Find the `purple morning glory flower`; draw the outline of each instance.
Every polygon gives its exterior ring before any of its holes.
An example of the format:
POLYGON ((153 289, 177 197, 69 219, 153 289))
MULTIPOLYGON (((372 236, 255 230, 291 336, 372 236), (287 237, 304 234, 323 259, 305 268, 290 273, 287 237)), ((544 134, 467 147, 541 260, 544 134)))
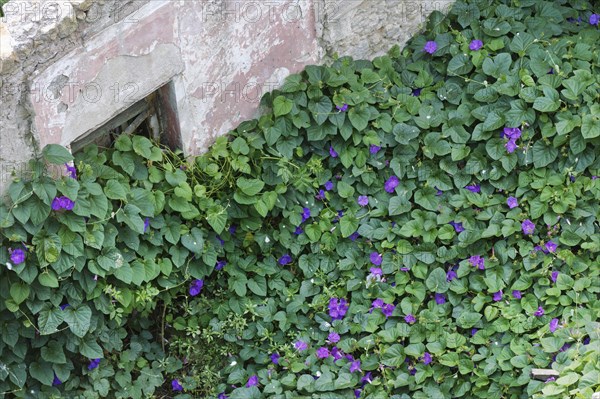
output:
POLYGON ((474 193, 479 193, 481 191, 480 186, 481 185, 473 184, 475 185, 471 185, 465 186, 466 189, 474 193))
POLYGON ((90 360, 90 362, 88 366, 88 370, 92 370, 98 367, 101 360, 100 358, 96 358, 98 359, 94 359, 90 360))
POLYGON ((250 376, 246 384, 246 388, 257 386, 259 382, 258 376, 257 375, 254 375, 250 376))
POLYGON ((416 97, 420 96, 422 89, 423 88, 415 88, 414 90, 413 88, 411 95, 416 97))
POLYGON ((221 260, 217 262, 215 266, 215 270, 219 271, 223 269, 227 264, 228 263, 224 260, 221 260))
POLYGON ((67 304, 60 305, 59 308, 64 311, 66 308, 70 306, 71 305, 67 303, 67 304))
POLYGON ((472 337, 473 336, 477 333, 478 329, 474 328, 472 328, 471 333, 472 337))
POLYGON ((77 172, 75 167, 68 164, 65 164, 68 176, 73 179, 77 179, 77 172))
POLYGON ((554 318, 550 321, 549 326, 550 332, 554 333, 557 328, 558 328, 559 320, 560 319, 554 318))
POLYGON ((55 197, 51 205, 52 210, 56 211, 64 209, 65 210, 72 210, 74 206, 74 202, 67 197, 66 196, 63 196, 59 197, 55 197))
POLYGON ((372 252, 370 255, 370 260, 374 265, 379 266, 382 264, 382 255, 376 252, 372 252))
POLYGON ((328 336, 328 341, 330 341, 332 343, 336 343, 340 341, 340 337, 338 333, 336 332, 330 332, 328 336))
POLYGON ((179 379, 173 379, 172 382, 172 390, 175 391, 183 391, 183 387, 182 386, 178 380, 179 379))
POLYGON ((522 230, 524 234, 529 235, 533 234, 533 233, 535 229, 535 225, 531 220, 527 219, 526 220, 522 222, 522 230))
POLYGON ((67 197, 65 196, 61 196, 63 197, 59 197, 59 204, 62 209, 68 210, 72 210, 74 206, 74 202, 67 197))
POLYGON ((53 386, 57 386, 62 384, 62 382, 54 372, 54 376, 52 384, 53 386))
POLYGON ((559 352, 563 352, 567 350, 571 347, 571 344, 567 343, 565 343, 559 350, 559 352))
POLYGON ((433 187, 437 190, 436 192, 436 196, 440 196, 443 195, 443 191, 441 190, 436 187, 433 187))
POLYGON ((192 296, 195 296, 199 294, 203 288, 204 282, 202 279, 197 279, 191 283, 189 290, 189 294, 192 296))
POLYGON ((333 183, 331 181, 327 181, 324 185, 325 189, 328 191, 332 190, 333 188, 333 183))
POLYGON ((392 304, 384 304, 382 308, 382 312, 386 317, 386 319, 392 315, 395 309, 395 306, 392 304))
POLYGON ((469 47, 470 50, 475 51, 480 50, 483 46, 483 42, 480 40, 475 39, 471 41, 469 47))
POLYGON ((302 228, 300 226, 296 227, 296 228, 294 232, 295 235, 299 235, 303 233, 304 232, 302 228))
POLYGON ((590 342, 590 337, 586 337, 583 341, 584 346, 585 345, 588 345, 590 342))
POLYGON ((309 208, 304 207, 301 215, 302 217, 302 223, 303 223, 311 216, 311 212, 309 208))
POLYGON ((437 49, 437 43, 434 41, 427 41, 427 42, 424 47, 423 50, 429 54, 433 54, 437 49))
POLYGON ((325 195, 325 191, 321 189, 320 189, 318 194, 314 197, 318 200, 320 200, 322 201, 326 199, 325 195))
POLYGON ((306 342, 299 340, 294 344, 295 349, 301 352, 302 351, 304 351, 308 349, 308 346, 306 342))
POLYGON ((330 146, 329 151, 330 155, 332 158, 336 158, 338 157, 338 153, 336 152, 332 146, 330 146))
POLYGON ((359 238, 359 236, 360 236, 358 232, 357 232, 353 233, 353 234, 349 236, 349 239, 354 242, 355 240, 359 238))
POLYGON ((559 273, 558 271, 553 271, 551 274, 551 280, 555 283, 556 283, 559 273))
POLYGON ((330 317, 334 320, 340 320, 344 317, 347 312, 349 306, 345 299, 331 298, 328 305, 329 309, 329 313, 330 317))
POLYGON ((362 387, 367 384, 372 382, 372 373, 373 372, 369 371, 361 378, 361 381, 362 387))
POLYGON ((272 353, 270 356, 271 362, 277 365, 279 364, 280 355, 276 352, 277 353, 272 353))
POLYGON ((395 189, 399 184, 399 178, 394 175, 393 175, 385 182, 384 187, 385 191, 389 193, 393 193, 395 189))
POLYGON ((514 139, 510 139, 506 144, 505 142, 505 148, 506 148, 508 153, 513 153, 518 147, 515 140, 514 139))
POLYGON ((361 394, 361 389, 355 389, 354 392, 355 399, 359 399, 361 394))
POLYGON ((446 299, 444 294, 440 293, 435 293, 435 298, 436 304, 440 305, 446 303, 446 299))
POLYGON ((513 290, 512 293, 513 298, 517 299, 521 299, 522 298, 522 294, 521 291, 517 290, 513 290))
POLYGON ((382 276, 382 269, 380 268, 371 267, 370 269, 370 273, 375 276, 382 276))
POLYGON ((231 235, 234 235, 235 234, 237 230, 237 226, 235 225, 231 225, 228 230, 231 235))
POLYGON ((361 367, 361 363, 360 360, 355 360, 351 362, 350 368, 350 372, 353 373, 357 371, 362 371, 360 367, 361 367))
POLYGON ((502 133, 501 134, 501 138, 507 138, 515 140, 519 139, 521 136, 521 132, 520 128, 516 127, 513 128, 505 127, 502 133))
POLYGON ((369 150, 371 154, 376 154, 381 148, 380 146, 374 145, 370 145, 370 146, 369 150))
POLYGON ((507 200, 507 205, 508 205, 510 209, 512 209, 518 206, 518 202, 517 198, 510 196, 507 200))
POLYGON ((25 261, 26 257, 25 251, 19 248, 14 250, 10 251, 10 256, 11 262, 15 265, 21 264, 25 261))
POLYGON ((558 245, 551 241, 550 241, 545 244, 546 251, 547 250, 552 253, 556 251, 558 245))
POLYGON ((600 15, 593 13, 595 14, 591 14, 589 18, 589 23, 596 26, 599 24, 600 20, 600 15))
POLYGON ((493 300, 496 301, 501 301, 502 299, 503 294, 502 290, 499 291, 493 294, 493 300))
POLYGON ((330 352, 328 348, 326 347, 320 347, 316 352, 316 356, 318 359, 322 359, 326 358, 330 356, 330 352))
POLYGON ((537 310, 537 311, 534 312, 534 316, 539 317, 543 316, 544 314, 545 313, 543 308, 541 307, 543 306, 539 306, 537 310))
POLYGON ((55 211, 57 211, 61 209, 59 197, 55 197, 52 202, 51 205, 51 209, 55 211))
POLYGON ((349 106, 347 106, 349 105, 345 103, 341 106, 336 106, 336 109, 341 112, 345 112, 347 111, 349 106))
POLYGON ((341 351, 337 347, 333 347, 331 350, 331 354, 335 361, 339 360, 343 358, 343 355, 341 351))
POLYGON ((228 396, 224 393, 226 392, 222 392, 218 395, 217 399, 228 399, 228 396))
POLYGON ((453 280, 453 279, 458 277, 456 271, 456 267, 452 267, 449 271, 448 269, 446 276, 447 276, 447 281, 449 282, 453 280))
POLYGON ((286 265, 292 262, 292 258, 289 254, 285 254, 279 258, 278 263, 283 266, 284 265, 286 265))
POLYGON ((358 204, 362 207, 367 206, 369 202, 369 200, 367 196, 359 196, 358 199, 358 204))
POLYGON ((554 377, 550 377, 546 379, 545 382, 546 383, 551 382, 556 380, 556 378, 554 377))
POLYGON ((429 365, 432 361, 432 357, 430 353, 426 352, 425 351, 423 358, 423 362, 425 365, 429 365))
POLYGON ((406 323, 411 324, 416 322, 416 319, 414 315, 410 314, 409 314, 405 316, 404 319, 406 323))
POLYGON ((459 233, 465 230, 461 222, 450 222, 449 224, 453 226, 456 232, 459 233))
POLYGON ((150 218, 146 217, 148 218, 145 218, 144 223, 144 233, 146 233, 150 225, 150 218))
POLYGON ((482 257, 478 255, 474 255, 469 258, 469 262, 472 266, 476 266, 477 267, 481 270, 484 270, 485 268, 485 259, 482 257))
POLYGON ((548 251, 540 246, 541 245, 537 245, 535 246, 534 247, 534 251, 541 251, 545 253, 548 253, 548 251))
POLYGON ((384 306, 384 302, 383 299, 379 298, 378 298, 372 301, 372 308, 382 308, 384 306))

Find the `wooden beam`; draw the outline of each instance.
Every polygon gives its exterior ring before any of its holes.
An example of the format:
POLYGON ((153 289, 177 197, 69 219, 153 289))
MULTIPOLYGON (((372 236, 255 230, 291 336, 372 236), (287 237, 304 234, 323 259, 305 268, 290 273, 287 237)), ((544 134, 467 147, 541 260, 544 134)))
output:
POLYGON ((541 380, 545 380, 551 377, 558 378, 560 373, 552 369, 537 369, 535 368, 531 370, 532 377, 535 379, 541 380))
POLYGON ((148 111, 148 102, 144 99, 142 99, 120 114, 116 116, 97 129, 72 142, 71 147, 73 152, 81 151, 85 146, 94 142, 101 137, 108 134, 112 130, 126 123, 140 114, 148 111))

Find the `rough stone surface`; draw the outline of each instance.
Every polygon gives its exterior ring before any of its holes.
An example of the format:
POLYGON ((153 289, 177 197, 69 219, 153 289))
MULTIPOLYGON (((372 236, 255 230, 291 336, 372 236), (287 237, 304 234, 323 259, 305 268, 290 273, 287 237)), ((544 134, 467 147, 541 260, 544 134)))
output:
POLYGON ((435 1, 429 0, 414 1, 406 0, 379 0, 375 1, 341 0, 319 0, 316 4, 318 29, 327 53, 332 54, 336 53, 340 56, 351 56, 356 59, 369 59, 385 54, 393 44, 402 45, 421 29, 428 16, 434 11, 447 12, 454 1, 450 0, 435 1))
POLYGON ((288 74, 301 71, 306 65, 326 62, 335 54, 364 58, 370 58, 383 54, 394 44, 403 44, 419 29, 431 10, 448 10, 451 1, 357 0, 198 0, 67 0, 60 2, 45 0, 12 0, 4 6, 5 16, 0 21, 0 194, 4 193, 13 173, 23 174, 27 160, 38 155, 41 148, 48 143, 68 144, 93 130, 166 83, 171 83, 180 127, 182 148, 188 154, 198 154, 207 149, 216 136, 226 133, 242 121, 257 116, 261 95, 277 88, 288 74))

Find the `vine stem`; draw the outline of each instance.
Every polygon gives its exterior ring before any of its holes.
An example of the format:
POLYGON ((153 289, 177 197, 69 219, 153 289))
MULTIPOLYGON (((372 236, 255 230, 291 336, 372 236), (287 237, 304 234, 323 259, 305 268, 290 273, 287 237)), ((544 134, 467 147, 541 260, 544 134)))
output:
POLYGON ((165 320, 166 308, 167 306, 165 302, 163 305, 163 308, 161 322, 161 342, 163 354, 165 351, 165 341, 164 336, 165 324, 165 320))
POLYGON ((41 333, 39 329, 37 327, 25 313, 19 308, 19 312, 25 317, 36 331, 37 333, 41 335, 41 333))

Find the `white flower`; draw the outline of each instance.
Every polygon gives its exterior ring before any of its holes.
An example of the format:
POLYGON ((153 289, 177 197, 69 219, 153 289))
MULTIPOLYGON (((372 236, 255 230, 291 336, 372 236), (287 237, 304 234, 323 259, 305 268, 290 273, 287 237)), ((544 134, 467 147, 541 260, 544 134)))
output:
POLYGON ((7 261, 6 266, 8 269, 8 270, 12 270, 13 268, 12 264, 8 262, 7 261))

